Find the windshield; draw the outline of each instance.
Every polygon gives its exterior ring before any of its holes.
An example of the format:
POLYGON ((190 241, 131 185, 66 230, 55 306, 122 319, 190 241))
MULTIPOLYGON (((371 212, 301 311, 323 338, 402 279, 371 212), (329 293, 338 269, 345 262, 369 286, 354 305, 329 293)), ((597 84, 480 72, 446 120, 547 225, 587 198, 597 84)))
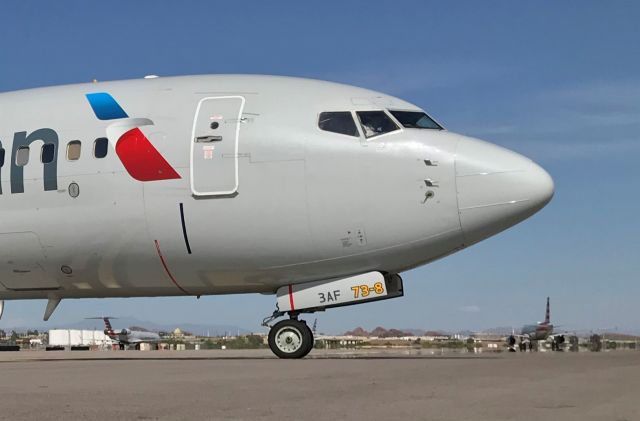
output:
POLYGON ((406 128, 431 129, 442 130, 443 128, 432 119, 425 113, 420 111, 394 111, 390 110, 390 113, 406 128))
POLYGON ((321 130, 347 135, 358 137, 359 135, 356 125, 350 112, 324 112, 320 113, 318 125, 321 130))
POLYGON ((369 138, 394 131, 400 129, 384 111, 359 111, 357 114, 366 137, 369 138))

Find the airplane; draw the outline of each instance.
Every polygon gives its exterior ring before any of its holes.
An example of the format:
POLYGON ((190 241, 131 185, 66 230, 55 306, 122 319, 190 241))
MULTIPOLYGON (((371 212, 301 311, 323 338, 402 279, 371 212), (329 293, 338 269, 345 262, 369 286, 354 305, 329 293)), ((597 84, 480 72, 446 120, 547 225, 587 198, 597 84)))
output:
POLYGON ((513 339, 509 338, 509 341, 515 343, 515 336, 517 336, 523 341, 528 342, 531 348, 533 341, 544 341, 548 340, 551 341, 552 350, 558 350, 565 341, 565 335, 560 333, 554 335, 554 326, 550 320, 550 299, 548 296, 547 299, 545 317, 544 321, 534 324, 526 325, 522 327, 520 335, 512 335, 513 339))
POLYGON ((299 316, 331 308, 402 297, 404 290, 400 273, 448 256, 511 227, 542 209, 554 195, 554 182, 548 173, 530 159, 497 145, 449 131, 417 105, 376 91, 331 82, 289 77, 254 75, 212 75, 165 77, 150 76, 134 80, 90 83, 0 93, 0 201, 3 211, 0 232, 0 315, 4 309, 4 300, 47 299, 44 320, 48 320, 62 299, 125 297, 192 296, 223 294, 260 293, 275 296, 275 310, 262 321, 269 330, 269 347, 279 358, 303 358, 313 348, 313 332, 299 316))
POLYGON ((86 319, 92 319, 103 320, 105 325, 104 334, 114 341, 118 343, 123 350, 125 346, 133 346, 137 349, 139 349, 141 343, 157 343, 161 341, 161 339, 158 333, 146 331, 139 331, 127 329, 123 329, 117 332, 112 327, 110 320, 115 318, 108 316, 101 317, 90 317, 86 319))

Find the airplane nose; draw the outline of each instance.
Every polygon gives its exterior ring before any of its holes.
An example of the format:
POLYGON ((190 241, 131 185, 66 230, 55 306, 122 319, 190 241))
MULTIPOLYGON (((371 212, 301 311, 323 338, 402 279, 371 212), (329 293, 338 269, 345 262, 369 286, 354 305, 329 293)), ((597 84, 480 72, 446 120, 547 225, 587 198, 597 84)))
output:
POLYGON ((545 170, 529 159, 510 150, 479 140, 468 138, 461 138, 458 144, 456 155, 456 180, 458 195, 458 202, 461 226, 467 245, 475 243, 504 230, 529 217, 544 207, 554 195, 554 182, 545 170))

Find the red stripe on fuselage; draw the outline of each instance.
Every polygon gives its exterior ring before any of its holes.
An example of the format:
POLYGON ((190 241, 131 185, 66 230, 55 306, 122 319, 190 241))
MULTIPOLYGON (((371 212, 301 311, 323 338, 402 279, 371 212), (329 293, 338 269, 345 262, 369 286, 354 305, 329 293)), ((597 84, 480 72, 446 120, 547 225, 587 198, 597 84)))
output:
POLYGON ((169 269, 163 256, 160 249, 158 240, 154 240, 159 257, 164 268, 166 273, 175 286, 179 289, 186 295, 191 295, 190 293, 180 286, 173 276, 169 269))
POLYGON ((123 134, 117 142, 115 149, 118 156, 129 174, 135 179, 139 181, 152 181, 172 179, 180 179, 180 176, 151 143, 139 128, 134 128, 123 134))

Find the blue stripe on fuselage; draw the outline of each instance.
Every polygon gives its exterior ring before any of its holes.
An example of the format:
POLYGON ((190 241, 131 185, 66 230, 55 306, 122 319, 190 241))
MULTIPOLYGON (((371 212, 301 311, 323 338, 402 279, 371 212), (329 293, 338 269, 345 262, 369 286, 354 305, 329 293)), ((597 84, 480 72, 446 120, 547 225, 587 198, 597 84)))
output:
POLYGON ((111 95, 103 92, 104 93, 95 93, 85 94, 97 118, 101 120, 111 120, 115 119, 128 118, 128 116, 125 112, 111 95))

